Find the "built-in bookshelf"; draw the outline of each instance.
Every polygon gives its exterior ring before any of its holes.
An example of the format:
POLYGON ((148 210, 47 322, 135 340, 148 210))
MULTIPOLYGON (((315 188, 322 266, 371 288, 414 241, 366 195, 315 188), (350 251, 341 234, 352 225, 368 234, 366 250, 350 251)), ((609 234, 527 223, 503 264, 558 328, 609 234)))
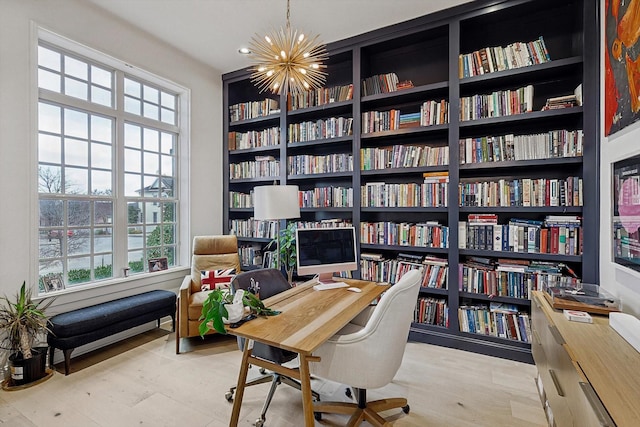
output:
MULTIPOLYGON (((529 320, 531 292, 553 283, 598 282, 598 51, 598 17, 596 0, 558 2, 551 0, 480 0, 330 44, 326 87, 291 97, 260 94, 250 81, 247 69, 223 75, 224 90, 225 194, 229 195, 224 207, 225 232, 240 230, 264 230, 252 218, 252 188, 277 182, 300 186, 301 224, 353 224, 360 233, 361 268, 356 277, 395 283, 407 269, 421 268, 423 279, 409 338, 531 363, 529 320)), ((247 260, 270 240, 258 232, 238 235, 247 260)))

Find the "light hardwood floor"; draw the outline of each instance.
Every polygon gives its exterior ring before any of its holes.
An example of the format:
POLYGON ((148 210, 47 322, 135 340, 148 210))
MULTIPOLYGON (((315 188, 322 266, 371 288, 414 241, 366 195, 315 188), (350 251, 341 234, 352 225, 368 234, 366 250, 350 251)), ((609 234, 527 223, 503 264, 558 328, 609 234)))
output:
MULTIPOLYGON (((232 406, 223 395, 236 380, 241 354, 233 337, 211 336, 203 340, 196 338, 183 340, 183 354, 175 355, 174 334, 162 329, 156 329, 86 355, 72 359, 72 373, 65 377, 61 365, 50 379, 34 387, 18 391, 0 391, 0 424, 14 427, 41 426, 51 427, 190 426, 215 427, 227 426, 232 406)), ((370 398, 406 396, 412 409, 408 415, 396 410, 384 413, 395 427, 445 427, 499 426, 538 427, 547 426, 534 383, 535 366, 441 347, 417 343, 408 343, 402 365, 393 382, 384 388, 368 392, 370 398)), ((285 385, 280 385, 268 411, 265 427, 299 427, 303 425, 302 407, 299 392, 285 385)), ((246 388, 239 426, 249 427, 259 415, 268 384, 246 388)), ((313 380, 315 389, 346 399, 341 386, 313 380)), ((343 416, 325 414, 317 426, 343 426, 347 419, 343 416)))

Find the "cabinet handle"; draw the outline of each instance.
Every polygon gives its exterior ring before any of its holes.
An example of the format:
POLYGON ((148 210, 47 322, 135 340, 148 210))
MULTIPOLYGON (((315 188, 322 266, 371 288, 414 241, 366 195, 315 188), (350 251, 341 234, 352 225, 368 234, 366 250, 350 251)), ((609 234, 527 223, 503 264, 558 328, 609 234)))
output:
POLYGON ((555 325, 548 325, 548 327, 556 342, 561 346, 565 344, 565 342, 562 336, 555 325))
POLYGON ((556 376, 555 372, 551 369, 547 370, 549 371, 550 375, 556 389, 557 394, 562 397, 566 396, 565 395, 556 376))
POLYGON ((590 384, 589 383, 579 382, 579 384, 589 403, 598 419, 600 426, 605 427, 615 427, 615 425, 590 384))

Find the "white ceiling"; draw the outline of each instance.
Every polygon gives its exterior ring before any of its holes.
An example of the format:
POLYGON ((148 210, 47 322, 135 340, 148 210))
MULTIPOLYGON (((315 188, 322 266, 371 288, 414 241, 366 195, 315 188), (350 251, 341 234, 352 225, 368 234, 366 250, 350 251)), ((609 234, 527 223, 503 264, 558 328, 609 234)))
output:
MULTIPOLYGON (((238 70, 250 65, 247 56, 238 53, 239 48, 247 45, 248 41, 257 33, 263 34, 286 25, 286 0, 88 0, 103 9, 138 27, 223 73, 238 70)), ((291 0, 290 13, 291 28, 303 30, 307 35, 318 34, 324 43, 333 42, 470 1, 466 0, 291 0)))

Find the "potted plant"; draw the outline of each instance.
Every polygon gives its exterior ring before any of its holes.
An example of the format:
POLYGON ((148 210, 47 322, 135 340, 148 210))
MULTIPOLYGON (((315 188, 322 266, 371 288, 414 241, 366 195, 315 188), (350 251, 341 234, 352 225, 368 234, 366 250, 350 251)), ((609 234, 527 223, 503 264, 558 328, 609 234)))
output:
POLYGON ((296 233, 296 223, 289 223, 285 229, 281 230, 277 239, 274 238, 267 246, 267 248, 275 246, 278 248, 278 252, 279 267, 285 269, 288 281, 291 285, 293 281, 293 274, 296 264, 296 243, 295 239, 296 233))
POLYGON ((0 298, 0 333, 2 337, 0 346, 9 352, 9 365, 11 373, 9 384, 13 386, 26 384, 38 380, 46 375, 46 364, 47 346, 40 347, 36 346, 37 339, 40 334, 48 332, 48 318, 44 312, 54 300, 44 300, 33 302, 31 289, 27 287, 24 281, 14 300, 4 297, 0 298))
MULTIPOLYGON (((229 319, 229 314, 227 306, 234 303, 234 297, 229 290, 223 289, 216 289, 211 291, 203 304, 202 314, 199 319, 201 322, 199 326, 200 335, 202 336, 211 329, 213 329, 222 334, 226 334, 225 323, 225 319, 229 319)), ((236 293, 236 303, 241 303, 243 307, 247 307, 251 314, 269 316, 279 314, 279 312, 266 307, 264 304, 257 296, 250 292, 245 292, 239 289, 236 293)))

